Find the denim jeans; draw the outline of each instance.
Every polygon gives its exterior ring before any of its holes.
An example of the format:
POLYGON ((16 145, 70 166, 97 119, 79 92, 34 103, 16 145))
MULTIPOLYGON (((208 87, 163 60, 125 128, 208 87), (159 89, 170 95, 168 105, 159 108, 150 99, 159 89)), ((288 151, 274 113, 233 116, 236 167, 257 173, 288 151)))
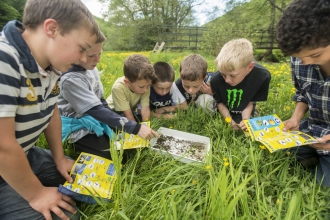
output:
MULTIPOLYGON (((0 177, 0 220, 16 220, 25 219, 38 220, 45 219, 43 215, 32 208, 27 201, 23 198, 14 190, 0 177)), ((30 164, 32 170, 44 186, 53 187, 57 187, 65 182, 65 180, 57 170, 52 156, 50 151, 36 147, 34 147, 29 150, 27 157, 30 164)), ((65 210, 63 210, 67 215, 73 219, 79 219, 80 217, 79 210, 74 216, 70 213, 65 210)), ((52 212, 52 219, 60 219, 52 212)))
POLYGON ((299 146, 301 147, 297 147, 291 148, 289 150, 290 152, 296 154, 297 161, 301 161, 305 159, 308 159, 313 157, 317 157, 319 160, 319 164, 311 169, 310 169, 313 175, 315 174, 317 179, 317 182, 323 186, 330 187, 330 155, 320 155, 316 150, 316 149, 310 146, 299 146))

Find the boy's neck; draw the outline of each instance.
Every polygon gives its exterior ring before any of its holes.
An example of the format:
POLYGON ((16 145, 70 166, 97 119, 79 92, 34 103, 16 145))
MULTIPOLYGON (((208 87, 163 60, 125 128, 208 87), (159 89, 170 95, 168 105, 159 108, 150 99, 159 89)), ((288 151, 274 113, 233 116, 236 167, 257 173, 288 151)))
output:
POLYGON ((30 50, 32 55, 38 64, 42 69, 45 69, 50 66, 50 62, 47 59, 46 54, 42 53, 45 49, 44 45, 43 43, 48 39, 45 39, 42 35, 42 31, 41 33, 40 28, 38 28, 35 30, 27 29, 22 33, 22 37, 28 46, 30 50))
POLYGON ((330 76, 330 61, 324 64, 319 66, 322 74, 325 80, 326 79, 330 76))

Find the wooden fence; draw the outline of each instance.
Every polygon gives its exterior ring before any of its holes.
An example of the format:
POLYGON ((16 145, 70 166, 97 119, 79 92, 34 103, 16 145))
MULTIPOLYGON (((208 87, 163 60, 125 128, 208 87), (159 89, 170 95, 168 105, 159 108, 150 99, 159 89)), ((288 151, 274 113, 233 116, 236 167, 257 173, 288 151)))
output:
MULTIPOLYGON (((209 29, 206 27, 191 27, 187 26, 179 27, 165 26, 158 29, 158 42, 165 42, 164 49, 178 50, 187 49, 193 50, 200 49, 201 43, 204 41, 203 36, 209 29)), ((275 31, 272 31, 271 36, 268 30, 249 30, 245 31, 232 29, 233 30, 225 30, 225 41, 228 41, 234 38, 246 37, 254 44, 254 48, 259 49, 278 49, 277 44, 275 40, 275 31)))

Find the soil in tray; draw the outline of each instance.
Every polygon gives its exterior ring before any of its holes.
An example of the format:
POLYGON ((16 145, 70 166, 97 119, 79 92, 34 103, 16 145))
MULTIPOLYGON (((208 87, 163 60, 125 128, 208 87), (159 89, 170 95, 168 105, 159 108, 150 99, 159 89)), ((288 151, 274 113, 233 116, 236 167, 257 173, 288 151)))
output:
POLYGON ((186 140, 177 139, 172 136, 164 135, 160 135, 160 138, 158 138, 153 148, 164 150, 172 154, 178 155, 183 157, 200 161, 204 161, 205 157, 206 145, 203 143, 186 140))

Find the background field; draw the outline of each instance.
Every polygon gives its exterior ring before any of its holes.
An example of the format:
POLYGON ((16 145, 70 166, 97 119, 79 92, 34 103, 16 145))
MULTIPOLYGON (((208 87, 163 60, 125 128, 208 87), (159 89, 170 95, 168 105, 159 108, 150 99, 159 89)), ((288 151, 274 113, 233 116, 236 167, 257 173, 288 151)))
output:
MULTIPOLYGON (((95 205, 79 204, 85 220, 86 219, 214 219, 329 219, 329 190, 316 184, 313 176, 299 166, 290 166, 294 160, 293 156, 286 152, 278 152, 271 154, 256 142, 252 142, 240 132, 231 130, 228 125, 220 115, 210 116, 199 110, 189 109, 186 113, 178 112, 178 118, 169 120, 151 119, 151 127, 156 131, 160 126, 210 137, 212 144, 212 152, 208 159, 206 164, 184 164, 171 158, 159 155, 149 149, 138 150, 136 157, 120 168, 119 180, 116 186, 113 203, 95 205)), ((288 63, 268 64, 262 64, 271 71, 272 78, 267 102, 257 104, 261 116, 275 113, 283 120, 288 119, 293 111, 295 105, 291 100, 295 90, 291 82, 290 69, 288 63)), ((118 77, 122 76, 123 60, 133 52, 104 52, 97 68, 102 72, 101 79, 103 83, 106 97, 110 94, 112 84, 118 77)), ((153 54, 149 52, 141 52, 153 62, 160 61, 167 61, 173 66, 178 77, 180 61, 190 52, 153 54)), ((209 66, 208 71, 215 71, 214 57, 201 54, 207 59, 209 66)), ((45 145, 44 140, 40 139, 38 145, 45 145)), ((118 164, 116 153, 114 160, 118 164)))

